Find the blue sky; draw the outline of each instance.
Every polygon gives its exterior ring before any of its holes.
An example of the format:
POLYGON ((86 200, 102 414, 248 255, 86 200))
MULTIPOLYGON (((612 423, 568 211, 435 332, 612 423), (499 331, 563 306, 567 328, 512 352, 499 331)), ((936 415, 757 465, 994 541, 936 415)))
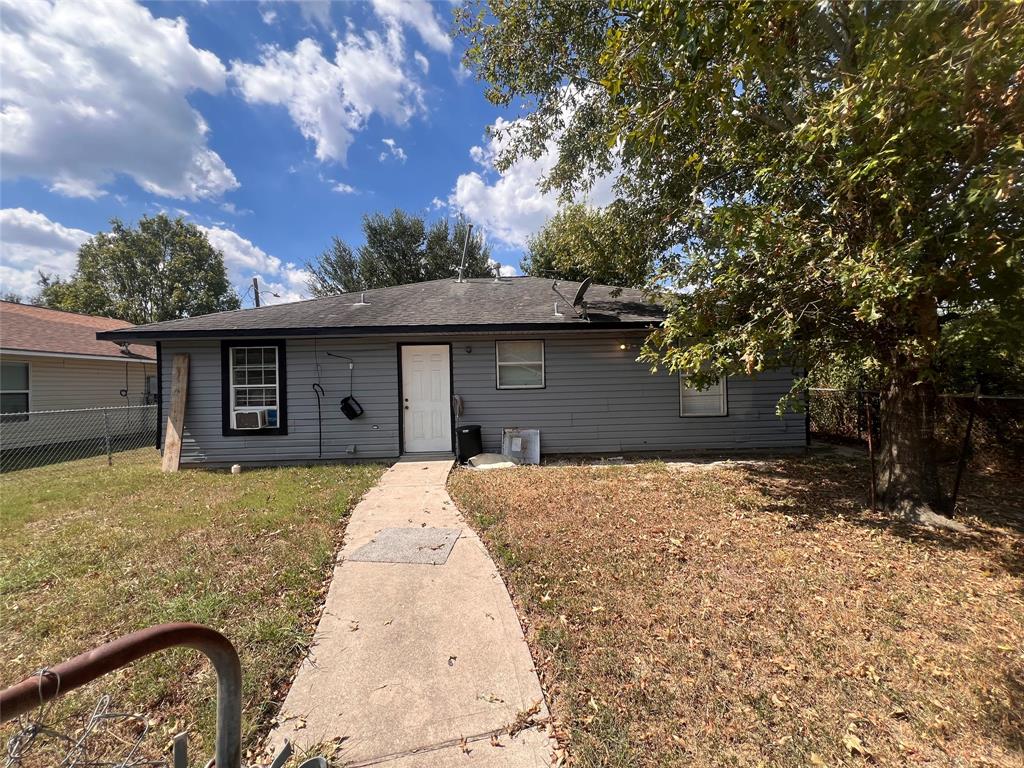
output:
POLYGON ((241 293, 255 274, 285 301, 304 296, 303 265, 327 247, 333 234, 358 245, 362 214, 398 207, 434 218, 465 213, 483 231, 500 263, 517 267, 526 237, 555 211, 555 199, 535 187, 553 159, 526 160, 499 175, 491 165, 495 144, 485 135, 488 125, 517 118, 488 104, 478 83, 460 65, 463 42, 450 39, 452 5, 415 0, 375 0, 364 2, 164 2, 140 4, 130 0, 83 0, 30 3, 0 0, 3 145, 0 160, 0 279, 4 289, 30 296, 38 269, 67 275, 74 268, 74 248, 115 216, 129 221, 164 210, 206 228, 212 242, 224 252, 229 274, 241 293))

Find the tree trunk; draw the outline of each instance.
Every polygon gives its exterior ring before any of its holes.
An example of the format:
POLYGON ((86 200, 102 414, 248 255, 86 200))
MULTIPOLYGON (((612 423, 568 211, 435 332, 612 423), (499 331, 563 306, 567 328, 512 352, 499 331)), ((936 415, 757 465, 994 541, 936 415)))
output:
POLYGON ((881 455, 879 479, 879 495, 885 507, 909 519, 918 520, 943 509, 943 500, 935 458, 935 419, 937 396, 934 384, 928 380, 922 380, 917 371, 904 371, 893 377, 881 393, 881 455))

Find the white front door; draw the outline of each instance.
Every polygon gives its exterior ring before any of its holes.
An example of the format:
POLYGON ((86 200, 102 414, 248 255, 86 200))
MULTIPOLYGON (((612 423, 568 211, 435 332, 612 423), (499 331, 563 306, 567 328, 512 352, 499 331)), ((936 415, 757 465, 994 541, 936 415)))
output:
POLYGON ((449 346, 445 345, 408 345, 402 347, 403 451, 408 453, 423 452, 451 452, 452 446, 449 346))

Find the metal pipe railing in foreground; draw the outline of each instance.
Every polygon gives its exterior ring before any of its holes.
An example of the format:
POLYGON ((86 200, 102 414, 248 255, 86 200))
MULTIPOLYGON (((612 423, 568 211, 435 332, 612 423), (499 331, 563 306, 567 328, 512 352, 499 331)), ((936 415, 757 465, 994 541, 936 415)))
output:
POLYGON ((220 633, 203 625, 184 623, 169 623, 148 628, 121 637, 30 677, 0 692, 0 723, 28 713, 54 698, 151 654, 174 647, 188 647, 200 651, 209 658, 217 674, 217 712, 215 760, 217 768, 241 768, 241 703, 242 681, 240 660, 232 644, 220 633))

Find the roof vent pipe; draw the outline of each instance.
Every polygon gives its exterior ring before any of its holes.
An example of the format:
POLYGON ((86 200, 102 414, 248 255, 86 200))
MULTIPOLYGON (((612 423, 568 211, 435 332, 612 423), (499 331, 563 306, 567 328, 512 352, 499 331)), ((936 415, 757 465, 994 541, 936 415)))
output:
POLYGON ((360 301, 355 304, 354 306, 363 306, 367 305, 367 303, 365 299, 365 292, 364 292, 360 294, 360 301))
POLYGON ((464 282, 463 277, 466 257, 470 238, 473 227, 473 223, 469 223, 464 244, 462 256, 460 263, 457 282, 461 283, 464 282))
POLYGON ((554 303, 554 315, 557 317, 562 317, 565 315, 564 314, 560 312, 558 307, 558 303, 556 300, 554 303))

